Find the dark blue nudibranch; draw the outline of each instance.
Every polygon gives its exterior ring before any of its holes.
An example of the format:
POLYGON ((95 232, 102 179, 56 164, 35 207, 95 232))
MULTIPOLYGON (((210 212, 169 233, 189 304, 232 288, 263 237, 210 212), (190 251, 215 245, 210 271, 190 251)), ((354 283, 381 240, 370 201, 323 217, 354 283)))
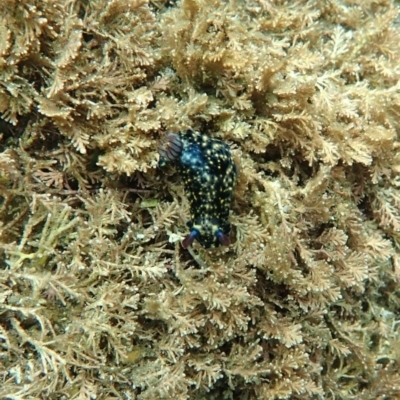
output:
POLYGON ((228 237, 231 227, 228 219, 233 189, 237 174, 237 169, 232 157, 230 147, 221 141, 190 130, 177 133, 167 133, 165 142, 159 148, 160 159, 159 167, 169 162, 176 165, 182 176, 187 196, 190 203, 191 220, 187 224, 191 230, 189 235, 184 240, 182 244, 185 249, 192 244, 195 239, 206 248, 213 248, 222 245, 228 246, 230 242, 228 237))

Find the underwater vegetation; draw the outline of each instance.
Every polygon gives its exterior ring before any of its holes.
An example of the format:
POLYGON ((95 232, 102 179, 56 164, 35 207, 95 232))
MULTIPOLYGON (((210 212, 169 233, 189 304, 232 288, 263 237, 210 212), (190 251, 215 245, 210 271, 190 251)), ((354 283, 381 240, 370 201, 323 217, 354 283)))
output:
POLYGON ((3 0, 0 9, 0 399, 174 399, 178 400, 335 399, 400 399, 400 138, 400 3, 393 0, 35 0, 21 1, 3 0), (208 249, 193 237, 185 224, 203 210, 194 203, 179 164, 160 169, 158 149, 170 132, 184 132, 192 130, 230 148, 228 175, 236 181, 215 197, 216 214, 225 225, 208 240, 226 245, 208 249))

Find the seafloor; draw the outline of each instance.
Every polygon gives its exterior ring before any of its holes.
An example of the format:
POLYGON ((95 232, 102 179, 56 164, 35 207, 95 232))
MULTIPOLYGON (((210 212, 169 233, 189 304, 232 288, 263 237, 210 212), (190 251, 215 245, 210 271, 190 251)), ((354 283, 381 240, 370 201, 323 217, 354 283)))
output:
POLYGON ((8 400, 37 399, 64 400, 161 399, 188 400, 350 399, 379 400, 400 399, 400 82, 400 46, 399 1, 389 0, 81 0, 2 0, 0 12, 0 398, 8 400), (188 232, 189 202, 175 168, 157 169, 158 147, 166 132, 178 132, 189 128, 230 144, 239 171, 231 209, 231 246, 208 250, 196 243, 186 251, 180 243, 188 232))

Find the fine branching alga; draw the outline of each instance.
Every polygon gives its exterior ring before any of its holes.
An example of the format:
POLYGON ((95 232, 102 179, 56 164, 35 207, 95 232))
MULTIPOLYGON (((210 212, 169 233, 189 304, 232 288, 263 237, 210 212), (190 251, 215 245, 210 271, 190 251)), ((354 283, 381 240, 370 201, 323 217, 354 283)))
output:
POLYGON ((105 399, 248 400, 355 399, 380 400, 400 398, 400 3, 395 0, 234 0, 2 0, 0 12, 0 398, 9 400, 36 399, 84 400, 105 399), (180 244, 188 232, 189 204, 179 173, 172 167, 159 170, 157 149, 167 132, 177 132, 192 129, 229 144, 239 171, 232 201, 230 246, 207 250, 197 242, 185 250, 180 244))

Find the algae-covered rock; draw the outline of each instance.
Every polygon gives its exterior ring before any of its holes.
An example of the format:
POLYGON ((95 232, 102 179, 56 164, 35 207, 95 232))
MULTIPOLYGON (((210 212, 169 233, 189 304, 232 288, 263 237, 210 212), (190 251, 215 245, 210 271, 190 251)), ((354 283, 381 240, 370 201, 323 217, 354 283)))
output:
POLYGON ((399 2, 392 0, 182 0, 4 1, 0 6, 0 397, 7 399, 361 399, 392 399, 400 396, 398 319, 400 311, 400 150, 400 68, 399 2), (158 148, 166 132, 178 132, 189 128, 229 144, 239 170, 231 211, 231 246, 208 250, 196 243, 186 251, 180 243, 187 233, 190 206, 175 168, 158 169, 158 148))

